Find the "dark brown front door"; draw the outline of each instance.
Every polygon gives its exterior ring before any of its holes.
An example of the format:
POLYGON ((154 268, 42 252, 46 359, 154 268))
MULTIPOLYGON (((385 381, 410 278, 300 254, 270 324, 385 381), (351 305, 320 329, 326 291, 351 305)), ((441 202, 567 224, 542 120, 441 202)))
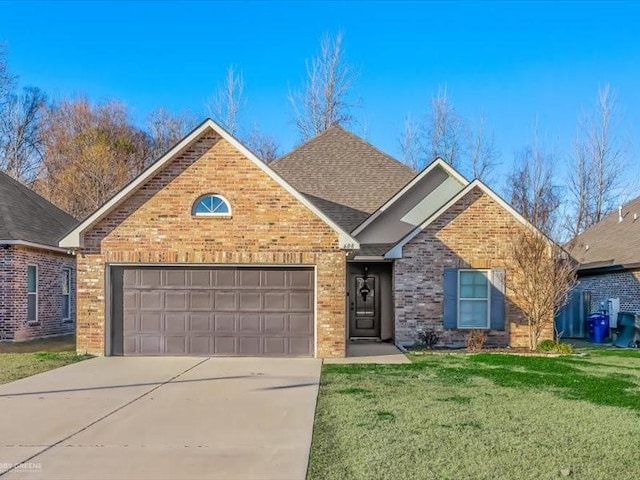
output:
POLYGON ((349 333, 350 337, 380 337, 380 326, 379 277, 376 275, 358 274, 351 274, 350 297, 350 328, 349 333))
POLYGON ((312 356, 314 349, 314 270, 307 268, 131 268, 113 268, 113 353, 128 355, 181 355, 312 356))

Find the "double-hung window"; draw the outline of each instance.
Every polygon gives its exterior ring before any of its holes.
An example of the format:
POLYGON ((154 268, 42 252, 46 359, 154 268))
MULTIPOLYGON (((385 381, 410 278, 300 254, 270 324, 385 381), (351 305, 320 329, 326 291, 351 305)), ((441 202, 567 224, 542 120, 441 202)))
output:
POLYGON ((27 270, 27 321, 32 322, 38 322, 38 267, 35 265, 28 265, 27 270))
POLYGON ((458 273, 458 328, 489 328, 490 324, 490 271, 486 270, 468 270, 460 269, 458 273))
POLYGON ((68 321, 71 317, 71 269, 66 268, 63 269, 62 282, 62 317, 63 321, 68 321))

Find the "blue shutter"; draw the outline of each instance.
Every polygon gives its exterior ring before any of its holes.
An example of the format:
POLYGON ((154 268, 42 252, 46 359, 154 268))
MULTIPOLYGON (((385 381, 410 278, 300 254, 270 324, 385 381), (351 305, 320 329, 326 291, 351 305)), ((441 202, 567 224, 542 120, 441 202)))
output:
POLYGON ((457 327, 458 286, 458 269, 454 268, 445 268, 443 280, 443 325, 445 329, 456 329, 457 327))
POLYGON ((504 269, 493 269, 491 272, 491 295, 490 328, 497 330, 505 330, 505 279, 506 275, 504 269))

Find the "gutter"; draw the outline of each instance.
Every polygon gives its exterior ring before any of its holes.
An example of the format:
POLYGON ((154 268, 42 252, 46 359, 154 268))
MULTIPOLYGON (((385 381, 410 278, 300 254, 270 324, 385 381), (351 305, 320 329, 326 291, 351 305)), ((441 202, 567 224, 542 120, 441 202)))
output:
POLYGON ((32 242, 20 240, 4 240, 0 239, 0 245, 13 246, 23 246, 62 253, 69 255, 73 255, 72 250, 39 243, 32 242))
POLYGON ((636 263, 621 264, 601 266, 597 266, 589 267, 590 266, 580 267, 577 272, 578 277, 593 275, 600 275, 610 273, 622 272, 636 269, 640 269, 640 262, 634 262, 636 263))

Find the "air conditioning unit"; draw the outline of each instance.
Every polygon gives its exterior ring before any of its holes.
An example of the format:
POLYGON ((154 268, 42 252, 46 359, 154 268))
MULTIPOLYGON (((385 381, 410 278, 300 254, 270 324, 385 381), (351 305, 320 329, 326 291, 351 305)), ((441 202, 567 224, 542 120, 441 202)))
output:
POLYGON ((617 328, 618 314, 620 310, 620 302, 619 298, 611 298, 607 300, 607 307, 609 318, 610 328, 617 328))

